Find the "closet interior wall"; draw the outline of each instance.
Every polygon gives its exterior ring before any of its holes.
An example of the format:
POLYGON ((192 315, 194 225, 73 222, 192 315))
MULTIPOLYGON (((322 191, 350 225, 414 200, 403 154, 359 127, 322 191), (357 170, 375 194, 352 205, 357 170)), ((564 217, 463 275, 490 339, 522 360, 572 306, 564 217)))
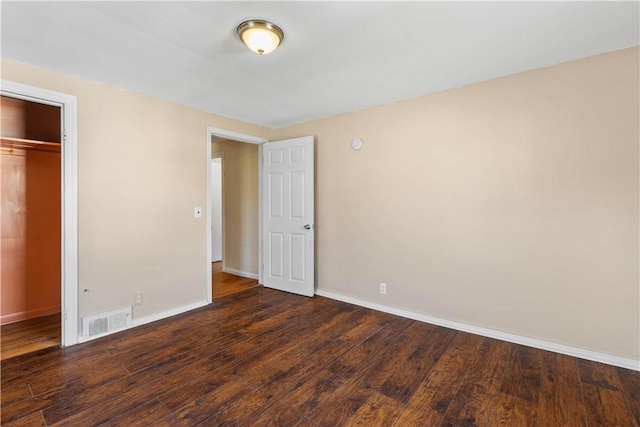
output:
POLYGON ((61 108, 53 106, 2 96, 0 107, 1 154, 0 165, 1 205, 0 254, 1 260, 0 323, 5 324, 59 312, 61 304, 61 108))

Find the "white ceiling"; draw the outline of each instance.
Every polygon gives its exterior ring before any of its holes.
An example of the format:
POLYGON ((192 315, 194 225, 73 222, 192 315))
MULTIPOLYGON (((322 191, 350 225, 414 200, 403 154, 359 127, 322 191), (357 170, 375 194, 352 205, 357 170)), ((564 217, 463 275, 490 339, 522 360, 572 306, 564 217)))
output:
POLYGON ((639 2, 204 2, 1 2, 2 57, 7 58, 273 128, 379 105, 639 44, 639 2), (234 30, 241 21, 252 18, 269 19, 285 30, 285 40, 276 52, 261 57, 248 50, 239 40, 234 30))

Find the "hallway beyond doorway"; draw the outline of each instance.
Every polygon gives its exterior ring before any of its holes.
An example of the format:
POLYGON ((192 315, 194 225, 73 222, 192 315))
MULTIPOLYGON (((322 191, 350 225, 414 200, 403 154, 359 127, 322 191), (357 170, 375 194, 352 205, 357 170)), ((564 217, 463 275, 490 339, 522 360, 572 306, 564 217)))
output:
POLYGON ((258 281, 254 279, 246 278, 227 273, 222 271, 222 261, 212 263, 212 295, 214 299, 233 294, 249 289, 253 288, 258 286, 258 281))

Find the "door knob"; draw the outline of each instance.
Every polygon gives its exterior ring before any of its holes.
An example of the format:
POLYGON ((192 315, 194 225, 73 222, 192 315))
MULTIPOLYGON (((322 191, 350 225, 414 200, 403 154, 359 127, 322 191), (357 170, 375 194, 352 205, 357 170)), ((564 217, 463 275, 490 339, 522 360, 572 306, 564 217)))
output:
POLYGON ((309 230, 311 230, 313 227, 313 225, 307 224, 305 226, 304 224, 304 229, 309 230))

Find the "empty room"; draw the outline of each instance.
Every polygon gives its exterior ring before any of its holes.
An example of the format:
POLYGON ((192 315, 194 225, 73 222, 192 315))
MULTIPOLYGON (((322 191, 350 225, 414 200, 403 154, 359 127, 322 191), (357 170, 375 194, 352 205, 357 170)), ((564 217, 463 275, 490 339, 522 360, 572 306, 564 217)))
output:
POLYGON ((0 123, 1 153, 0 424, 10 426, 607 426, 640 426, 640 1, 497 2, 233 1, 27 2, 1 0, 0 123))

